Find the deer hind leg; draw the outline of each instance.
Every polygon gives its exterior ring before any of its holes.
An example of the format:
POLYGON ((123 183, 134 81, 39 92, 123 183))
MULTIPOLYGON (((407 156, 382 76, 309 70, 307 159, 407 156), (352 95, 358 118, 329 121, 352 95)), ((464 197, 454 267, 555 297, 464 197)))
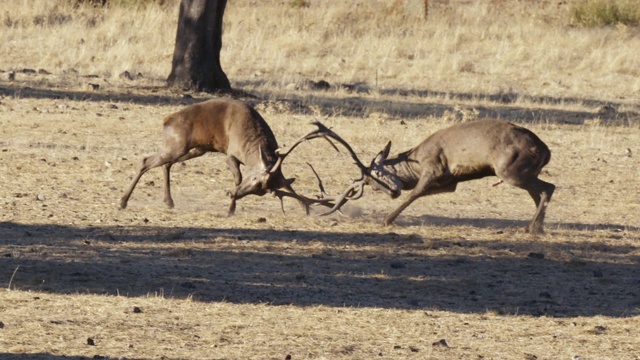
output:
POLYGON ((168 208, 174 208, 174 202, 171 195, 170 184, 170 172, 171 166, 175 163, 181 162, 197 157, 204 155, 207 151, 203 149, 198 148, 194 148, 185 154, 174 161, 164 164, 164 189, 165 187, 164 201, 168 208))
MULTIPOLYGON (((174 163, 180 156, 176 156, 171 152, 161 152, 163 153, 158 153, 143 159, 142 164, 137 174, 132 181, 129 187, 121 199, 120 204, 120 208, 124 209, 127 205, 129 199, 135 187, 143 174, 149 170, 156 167, 161 166, 166 164, 170 166, 170 164, 174 163)), ((165 176, 168 176, 168 171, 165 167, 165 176)))
POLYGON ((544 232, 543 225, 547 207, 555 190, 555 185, 546 182, 539 179, 535 178, 525 188, 533 199, 536 205, 536 211, 532 220, 527 229, 528 232, 534 234, 539 234, 544 232))
POLYGON ((497 176, 509 184, 527 191, 533 199, 536 206, 536 211, 532 220, 526 229, 529 233, 536 234, 544 233, 543 226, 547 206, 550 201, 555 189, 555 185, 541 180, 537 177, 540 171, 546 162, 544 158, 537 156, 529 156, 525 153, 516 151, 503 158, 503 162, 497 166, 495 172, 497 176))
POLYGON ((532 220, 526 229, 529 233, 536 234, 540 234, 544 232, 543 225, 547 206, 550 201, 555 189, 555 185, 541 180, 534 176, 532 177, 523 177, 506 174, 501 174, 497 172, 497 175, 506 182, 516 187, 521 188, 527 191, 533 199, 536 206, 536 211, 532 220))

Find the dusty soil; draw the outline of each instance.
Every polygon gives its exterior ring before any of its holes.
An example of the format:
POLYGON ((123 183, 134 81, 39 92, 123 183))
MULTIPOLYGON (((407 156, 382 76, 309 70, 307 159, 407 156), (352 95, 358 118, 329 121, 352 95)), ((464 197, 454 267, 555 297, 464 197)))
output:
MULTIPOLYGON (((294 202, 285 200, 285 216, 275 197, 249 197, 239 202, 236 217, 226 217, 226 191, 233 184, 222 155, 208 155, 176 167, 171 177, 176 208, 168 211, 162 202, 161 169, 145 174, 125 211, 115 206, 143 157, 158 150, 162 117, 206 96, 187 97, 157 89, 132 89, 95 92, 79 89, 22 89, 0 83, 0 256, 0 357, 11 359, 155 358, 178 359, 213 358, 398 358, 526 358, 637 359, 640 355, 638 335, 640 300, 640 191, 637 179, 640 154, 640 131, 636 118, 607 122, 596 112, 568 111, 554 115, 532 107, 543 119, 524 123, 552 148, 552 159, 541 177, 559 186, 548 211, 546 236, 532 236, 522 231, 535 210, 526 192, 506 186, 491 187, 495 177, 461 185, 456 193, 421 199, 404 212, 392 228, 377 223, 400 202, 369 191, 362 199, 349 205, 348 216, 305 217, 294 202)), ((422 117, 399 111, 358 113, 345 110, 308 97, 296 102, 245 98, 262 112, 283 146, 312 129, 308 123, 319 117, 347 140, 367 162, 390 138, 395 152, 407 149, 433 131, 451 124, 451 116, 434 114, 422 117)), ((347 155, 337 154, 322 141, 303 145, 284 164, 285 175, 296 177, 295 189, 310 196, 317 193, 315 181, 305 162, 314 163, 332 194, 344 188, 358 174, 347 155)), ((401 104, 420 105, 419 97, 372 100, 368 105, 401 104)), ((342 94, 344 105, 368 100, 342 94)), ((499 115, 503 105, 482 105, 499 115)))

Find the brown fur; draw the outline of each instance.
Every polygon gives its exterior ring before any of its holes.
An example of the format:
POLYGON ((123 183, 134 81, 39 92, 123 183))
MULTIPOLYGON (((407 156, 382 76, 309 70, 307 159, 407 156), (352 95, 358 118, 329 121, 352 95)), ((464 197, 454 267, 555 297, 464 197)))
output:
MULTIPOLYGON (((390 225, 402 211, 418 198, 432 194, 455 191, 457 183, 494 175, 501 180, 514 186, 527 190, 535 202, 537 210, 527 230, 533 233, 543 232, 543 224, 546 208, 555 189, 554 185, 538 179, 541 170, 549 162, 551 154, 547 146, 533 132, 510 123, 497 120, 484 120, 459 124, 436 132, 415 147, 388 159, 390 143, 377 157, 371 166, 377 170, 369 172, 374 176, 385 178, 387 183, 392 179, 400 190, 412 190, 407 199, 383 220, 383 224, 390 225)), ((386 182, 376 181, 369 181, 373 188, 377 190, 386 182)))
POLYGON ((141 168, 120 202, 120 208, 126 208, 130 196, 141 176, 150 169, 164 165, 165 194, 164 201, 171 209, 174 205, 170 190, 170 169, 173 164, 201 156, 208 152, 219 152, 227 155, 227 163, 234 176, 235 187, 229 194, 231 202, 228 212, 230 216, 235 212, 236 200, 250 194, 263 195, 269 192, 276 192, 277 197, 290 196, 296 198, 308 213, 308 206, 293 190, 290 185, 294 179, 285 179, 281 171, 276 152, 278 144, 269 126, 256 110, 244 103, 236 100, 214 99, 205 102, 194 104, 166 117, 163 121, 163 147, 161 151, 143 159, 141 168), (245 175, 240 172, 240 164, 245 165, 245 175), (280 188, 286 188, 290 193, 279 191, 280 188))

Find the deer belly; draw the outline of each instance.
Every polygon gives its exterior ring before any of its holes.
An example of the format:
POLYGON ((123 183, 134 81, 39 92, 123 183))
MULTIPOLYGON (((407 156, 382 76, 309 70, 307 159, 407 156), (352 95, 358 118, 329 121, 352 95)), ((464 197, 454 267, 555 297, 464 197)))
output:
POLYGON ((470 165, 454 164, 449 167, 450 175, 459 182, 462 181, 466 181, 495 175, 495 171, 491 166, 485 165, 470 165))

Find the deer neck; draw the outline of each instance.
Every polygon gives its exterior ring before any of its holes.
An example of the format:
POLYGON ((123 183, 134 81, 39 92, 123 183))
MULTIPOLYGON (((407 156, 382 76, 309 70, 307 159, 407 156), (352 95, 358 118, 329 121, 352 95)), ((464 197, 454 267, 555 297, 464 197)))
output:
POLYGON ((399 178, 403 186, 403 190, 410 190, 415 187, 419 179, 419 174, 412 165, 413 161, 409 158, 409 152, 405 152, 399 154, 394 157, 386 159, 383 163, 385 169, 399 178))

